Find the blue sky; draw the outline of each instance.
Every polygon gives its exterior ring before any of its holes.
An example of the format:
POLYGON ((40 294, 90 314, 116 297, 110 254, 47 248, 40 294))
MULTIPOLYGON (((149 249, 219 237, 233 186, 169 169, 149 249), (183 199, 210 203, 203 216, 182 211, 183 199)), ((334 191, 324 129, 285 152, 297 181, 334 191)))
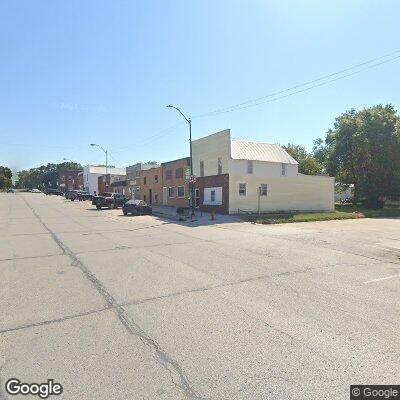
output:
MULTIPOLYGON (((266 95, 400 49, 400 2, 396 0, 276 1, 203 0, 199 1, 45 0, 36 1, 2 0, 0 4, 0 163, 17 169, 28 168, 49 162, 61 162, 64 157, 86 164, 104 162, 103 154, 88 144, 95 141, 110 150, 110 163, 122 166, 149 160, 166 161, 188 155, 188 130, 177 113, 164 106, 170 103, 180 106, 188 115, 194 116, 266 95)), ((380 103, 390 103, 400 109, 400 59, 315 89, 239 111, 193 119, 193 137, 197 138, 227 128, 231 128, 233 137, 266 142, 303 144, 310 148, 314 139, 323 136, 339 114, 350 108, 360 108, 380 103)))

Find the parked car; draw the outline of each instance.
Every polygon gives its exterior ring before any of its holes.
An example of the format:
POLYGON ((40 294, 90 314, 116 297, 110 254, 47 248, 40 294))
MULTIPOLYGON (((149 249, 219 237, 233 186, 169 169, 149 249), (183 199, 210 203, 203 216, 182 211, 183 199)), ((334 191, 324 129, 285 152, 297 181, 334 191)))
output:
POLYGON ((142 200, 130 200, 126 202, 125 202, 123 206, 122 207, 123 214, 126 215, 130 214, 135 215, 151 215, 152 213, 152 207, 142 200))
POLYGON ((68 190, 65 194, 65 198, 70 200, 73 201, 76 199, 79 192, 79 190, 68 190))
POLYGON ((57 189, 50 188, 46 188, 44 191, 45 194, 48 195, 56 195, 63 196, 64 194, 64 193, 57 189))
POLYGON ((119 193, 105 193, 99 196, 93 196, 92 203, 93 206, 94 204, 98 210, 99 208, 99 210, 104 207, 112 209, 120 207, 124 206, 123 205, 127 200, 125 196, 119 193))
POLYGON ((8 193, 14 193, 14 189, 10 188, 9 188, 5 191, 8 193))
POLYGON ((80 201, 88 200, 92 200, 92 196, 93 197, 89 192, 83 191, 79 191, 77 195, 77 199, 80 201))
POLYGON ((42 193, 40 190, 35 188, 35 189, 30 190, 31 193, 42 193))

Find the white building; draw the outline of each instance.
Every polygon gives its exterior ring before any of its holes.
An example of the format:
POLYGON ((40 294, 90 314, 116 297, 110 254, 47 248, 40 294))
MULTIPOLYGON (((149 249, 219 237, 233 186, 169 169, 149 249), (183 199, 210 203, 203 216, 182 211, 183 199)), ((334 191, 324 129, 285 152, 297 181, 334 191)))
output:
MULTIPOLYGON (((92 194, 95 192, 98 194, 98 177, 106 174, 106 167, 103 167, 88 165, 83 168, 83 183, 84 189, 92 194)), ((121 168, 107 167, 107 173, 111 175, 117 175, 126 176, 126 168, 121 168)))
POLYGON ((291 211, 334 211, 334 178, 326 176, 314 176, 304 175, 298 172, 298 163, 279 145, 238 140, 231 139, 230 130, 225 130, 193 141, 193 164, 194 174, 198 177, 197 182, 196 202, 205 209, 215 208, 215 211, 225 213, 291 211))

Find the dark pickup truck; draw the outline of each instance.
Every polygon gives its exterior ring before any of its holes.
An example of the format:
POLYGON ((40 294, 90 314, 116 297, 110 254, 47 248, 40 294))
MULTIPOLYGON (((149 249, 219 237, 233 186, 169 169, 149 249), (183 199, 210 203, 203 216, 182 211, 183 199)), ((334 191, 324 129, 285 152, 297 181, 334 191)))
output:
POLYGON ((122 207, 123 205, 127 200, 127 198, 123 195, 119 193, 104 193, 101 195, 97 196, 93 196, 92 203, 92 205, 95 205, 98 210, 99 210, 104 207, 112 209, 119 207, 122 207))

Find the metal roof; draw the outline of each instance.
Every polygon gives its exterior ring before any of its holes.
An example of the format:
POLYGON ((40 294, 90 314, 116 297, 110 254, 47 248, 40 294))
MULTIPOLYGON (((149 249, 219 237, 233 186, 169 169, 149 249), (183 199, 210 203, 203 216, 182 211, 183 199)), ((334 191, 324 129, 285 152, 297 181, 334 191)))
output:
POLYGON ((295 159, 288 154, 283 148, 278 145, 274 144, 263 143, 253 142, 238 140, 231 140, 231 159, 239 159, 259 161, 277 162, 278 163, 294 164, 297 165, 298 163, 295 159))

